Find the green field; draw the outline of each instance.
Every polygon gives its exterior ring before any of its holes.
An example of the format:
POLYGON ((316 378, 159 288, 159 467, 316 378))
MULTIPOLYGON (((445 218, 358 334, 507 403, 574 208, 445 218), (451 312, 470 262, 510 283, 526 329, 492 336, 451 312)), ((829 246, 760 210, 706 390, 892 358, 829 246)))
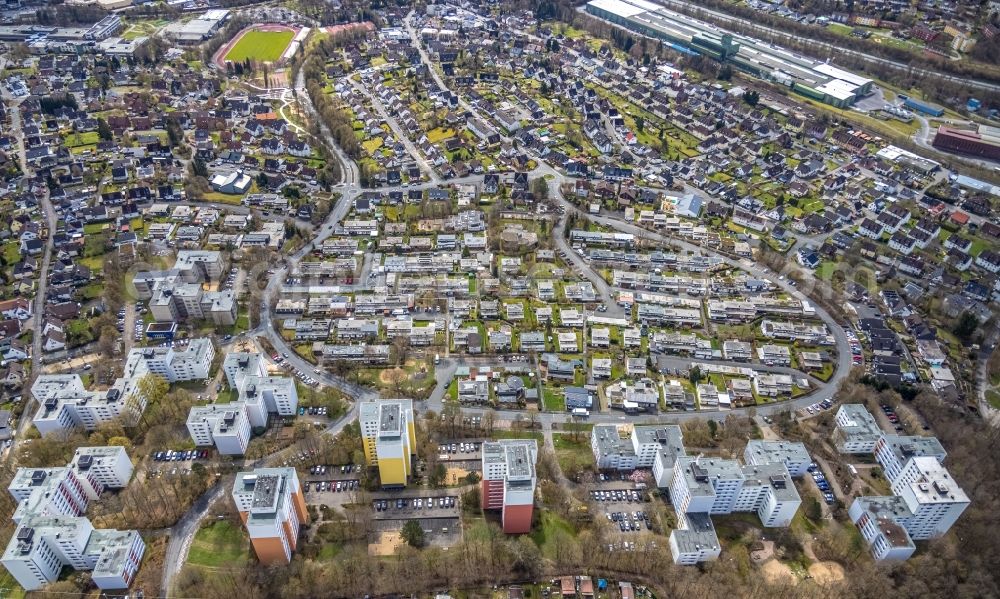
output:
POLYGON ((224 58, 228 61, 241 62, 248 59, 266 62, 274 62, 279 59, 294 37, 294 31, 259 31, 253 30, 245 33, 224 58))
POLYGON ((197 532, 190 549, 188 559, 189 564, 213 568, 224 566, 239 567, 249 559, 249 545, 242 530, 225 521, 219 521, 203 527, 197 532))

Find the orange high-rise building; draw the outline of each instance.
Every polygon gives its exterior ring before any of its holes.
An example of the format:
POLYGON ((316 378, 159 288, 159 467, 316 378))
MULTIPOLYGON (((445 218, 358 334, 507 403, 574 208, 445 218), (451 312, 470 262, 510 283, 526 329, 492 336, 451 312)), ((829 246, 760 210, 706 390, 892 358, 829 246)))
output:
POLYGON ((296 547, 300 525, 309 522, 303 493, 294 468, 261 468, 251 472, 238 472, 233 490, 233 498, 260 562, 265 565, 288 564, 296 547))
POLYGON ((522 534, 530 532, 532 520, 534 495, 536 483, 535 463, 537 459, 537 442, 533 440, 502 440, 482 443, 482 470, 483 474, 481 484, 483 509, 495 509, 502 510, 502 525, 504 533, 513 534, 522 534))

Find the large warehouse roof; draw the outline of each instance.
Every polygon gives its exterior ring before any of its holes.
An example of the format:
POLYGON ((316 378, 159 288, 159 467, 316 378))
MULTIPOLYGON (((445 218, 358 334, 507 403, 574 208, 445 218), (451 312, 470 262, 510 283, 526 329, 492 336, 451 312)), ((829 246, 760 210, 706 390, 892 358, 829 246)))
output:
POLYGON ((590 4, 600 9, 624 18, 632 17, 648 10, 620 0, 593 0, 590 4))
POLYGON ((695 38, 719 43, 723 35, 729 33, 739 46, 736 57, 746 64, 753 65, 764 73, 770 73, 779 80, 789 78, 791 82, 799 83, 837 100, 849 103, 859 94, 867 93, 866 86, 870 87, 872 80, 823 62, 800 55, 792 51, 754 38, 732 33, 712 24, 698 20, 645 0, 590 0, 588 8, 634 23, 639 30, 652 31, 683 44, 690 44, 695 38))

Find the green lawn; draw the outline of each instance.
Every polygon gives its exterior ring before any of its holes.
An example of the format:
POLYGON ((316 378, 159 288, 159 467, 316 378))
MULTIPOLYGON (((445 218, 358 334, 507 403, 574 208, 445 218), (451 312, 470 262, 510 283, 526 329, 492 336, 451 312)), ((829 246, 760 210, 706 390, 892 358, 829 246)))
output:
POLYGON ((93 283, 82 287, 81 292, 83 299, 90 300, 101 297, 105 286, 101 283, 93 283))
POLYGON ((562 535, 575 536, 576 532, 575 528, 568 522, 550 511, 543 510, 539 510, 539 519, 537 524, 529 536, 541 550, 543 555, 551 554, 553 541, 556 537, 562 535))
POLYGON ((20 261, 20 256, 19 241, 11 241, 4 244, 2 250, 5 263, 9 265, 13 265, 20 261))
POLYGON ((840 23, 832 22, 827 25, 827 29, 836 33, 839 35, 850 36, 853 30, 853 28, 847 25, 845 25, 840 23))
POLYGON ((317 556, 317 561, 331 561, 342 551, 342 545, 330 543, 324 543, 317 556))
POLYGON ((492 437, 496 439, 534 439, 540 442, 543 441, 543 433, 537 431, 523 430, 498 430, 493 431, 492 437))
POLYGON ((77 263, 88 268, 93 271, 102 269, 104 264, 104 256, 103 255, 99 256, 93 256, 85 258, 78 258, 77 263))
POLYGON ((559 390, 552 389, 546 386, 547 387, 543 387, 543 408, 547 411, 566 411, 564 394, 559 390))
POLYGON ((201 528, 196 534, 190 549, 188 559, 189 564, 214 568, 225 566, 230 567, 238 567, 247 562, 249 555, 249 543, 246 539, 242 530, 225 521, 220 521, 201 528))
POLYGON ((372 155, 379 149, 383 146, 383 142, 382 138, 376 137, 363 142, 361 144, 365 151, 370 155, 372 155))
POLYGON ((6 598, 18 599, 22 599, 26 596, 26 592, 20 586, 14 578, 4 569, 0 569, 0 588, 2 588, 6 591, 3 596, 6 598))
POLYGON ((589 440, 589 433, 582 432, 577 435, 578 439, 574 440, 573 434, 553 434, 553 443, 558 464, 564 475, 572 480, 577 478, 580 473, 594 470, 594 458, 589 440))
POLYGON ((100 141, 99 134, 95 131, 89 131, 91 132, 73 133, 67 134, 64 139, 64 145, 68 148, 73 148, 85 146, 95 145, 100 141))
POLYGON ((826 261, 821 262, 820 266, 815 270, 815 277, 821 280, 829 282, 832 278, 838 267, 836 262, 826 260, 826 261))
POLYGON ((279 59, 294 37, 294 31, 260 31, 254 30, 245 33, 225 57, 226 61, 240 62, 248 59, 266 62, 274 62, 279 59))
POLYGON ((428 141, 432 143, 437 143, 454 136, 456 132, 454 129, 448 128, 438 127, 427 132, 428 141))
POLYGON ((1000 393, 995 390, 989 390, 985 392, 985 396, 990 405, 995 409, 1000 409, 1000 393))
POLYGON ((91 234, 85 236, 84 255, 85 258, 91 257, 102 256, 105 252, 107 248, 107 243, 109 239, 108 234, 91 234))
POLYGON ((206 192, 201 195, 201 199, 204 201, 216 202, 236 205, 241 204, 242 199, 242 195, 233 195, 216 192, 206 192))

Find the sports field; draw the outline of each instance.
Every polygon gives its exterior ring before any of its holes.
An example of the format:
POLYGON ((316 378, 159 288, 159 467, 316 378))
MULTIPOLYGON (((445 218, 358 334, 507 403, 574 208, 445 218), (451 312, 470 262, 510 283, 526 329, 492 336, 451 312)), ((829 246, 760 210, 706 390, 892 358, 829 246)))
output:
POLYGON ((241 62, 247 59, 265 62, 276 62, 282 55, 296 33, 290 30, 270 31, 251 30, 246 32, 236 43, 225 56, 225 61, 241 62))

